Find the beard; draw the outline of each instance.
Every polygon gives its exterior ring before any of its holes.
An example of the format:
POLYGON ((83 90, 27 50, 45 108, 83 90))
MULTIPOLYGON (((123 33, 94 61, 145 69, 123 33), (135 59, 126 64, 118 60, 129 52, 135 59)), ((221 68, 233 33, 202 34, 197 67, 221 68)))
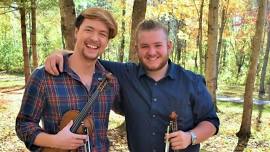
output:
POLYGON ((152 71, 152 72, 161 70, 163 68, 167 65, 168 61, 168 55, 167 57, 163 57, 160 62, 156 65, 152 65, 148 63, 144 59, 140 58, 139 59, 141 65, 142 63, 142 65, 146 71, 152 71))
POLYGON ((86 60, 90 61, 88 60, 92 61, 97 60, 100 54, 99 55, 99 51, 97 52, 87 52, 87 50, 83 49, 82 52, 81 56, 86 60))

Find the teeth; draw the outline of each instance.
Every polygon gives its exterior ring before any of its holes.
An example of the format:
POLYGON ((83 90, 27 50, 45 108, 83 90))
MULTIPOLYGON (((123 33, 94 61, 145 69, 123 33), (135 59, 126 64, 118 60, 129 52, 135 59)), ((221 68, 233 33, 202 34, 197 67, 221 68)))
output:
POLYGON ((148 60, 153 61, 157 59, 158 58, 148 58, 148 60))
POLYGON ((88 44, 87 44, 87 47, 94 49, 97 49, 99 47, 97 46, 92 45, 88 44))

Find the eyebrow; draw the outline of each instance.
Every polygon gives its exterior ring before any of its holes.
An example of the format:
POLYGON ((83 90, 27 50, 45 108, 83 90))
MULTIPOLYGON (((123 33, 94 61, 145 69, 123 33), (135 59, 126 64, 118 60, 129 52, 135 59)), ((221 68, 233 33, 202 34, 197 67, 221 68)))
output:
MULTIPOLYGON (((162 42, 153 42, 155 43, 151 43, 154 44, 162 44, 162 42)), ((140 45, 149 45, 146 43, 140 43, 140 45)))

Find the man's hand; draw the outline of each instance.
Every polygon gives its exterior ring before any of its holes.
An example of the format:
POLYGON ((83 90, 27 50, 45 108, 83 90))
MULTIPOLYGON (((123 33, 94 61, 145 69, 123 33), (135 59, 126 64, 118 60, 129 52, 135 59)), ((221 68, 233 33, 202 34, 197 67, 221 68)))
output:
POLYGON ((191 143, 191 136, 189 132, 177 131, 178 132, 169 133, 171 134, 166 134, 165 139, 169 139, 171 147, 174 150, 178 150, 187 148, 191 143))
POLYGON ((54 148, 65 149, 76 149, 83 145, 85 140, 86 140, 88 135, 85 135, 75 134, 71 132, 70 133, 70 129, 73 123, 73 121, 70 121, 67 125, 66 127, 65 127, 59 132, 55 135, 54 140, 54 144, 55 142, 54 148))
POLYGON ((56 134, 50 134, 43 132, 39 133, 36 137, 34 143, 36 145, 42 147, 48 147, 53 148, 70 150, 71 149, 76 149, 84 144, 84 142, 88 137, 88 135, 85 135, 75 134, 70 131, 70 129, 73 123, 73 121, 70 121, 63 129, 56 134))
POLYGON ((45 65, 45 70, 49 73, 53 75, 59 75, 60 72, 63 72, 63 52, 59 51, 57 51, 53 53, 46 58, 45 65), (58 65, 58 69, 57 67, 58 65))

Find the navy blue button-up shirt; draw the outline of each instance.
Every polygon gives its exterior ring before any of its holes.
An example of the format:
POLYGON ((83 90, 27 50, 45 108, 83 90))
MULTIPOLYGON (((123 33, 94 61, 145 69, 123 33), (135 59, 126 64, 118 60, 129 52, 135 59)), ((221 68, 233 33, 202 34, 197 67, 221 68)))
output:
MULTIPOLYGON (((169 121, 169 116, 173 110, 177 113, 178 129, 184 131, 188 131, 194 128, 199 123, 202 121, 210 121, 218 130, 219 124, 219 120, 217 116, 211 100, 211 97, 206 88, 204 78, 201 76, 193 73, 184 69, 180 66, 172 63, 169 60, 169 67, 166 76, 157 82, 147 76, 143 67, 139 63, 139 65, 131 63, 119 63, 103 61, 101 62, 108 71, 110 71, 118 78, 120 86, 121 101, 115 107, 119 107, 125 115, 128 143, 130 151, 139 152, 151 152, 149 151, 163 152, 165 148, 164 137, 169 121)), ((200 145, 189 146, 189 147, 182 151, 194 152, 199 151, 200 145)))

